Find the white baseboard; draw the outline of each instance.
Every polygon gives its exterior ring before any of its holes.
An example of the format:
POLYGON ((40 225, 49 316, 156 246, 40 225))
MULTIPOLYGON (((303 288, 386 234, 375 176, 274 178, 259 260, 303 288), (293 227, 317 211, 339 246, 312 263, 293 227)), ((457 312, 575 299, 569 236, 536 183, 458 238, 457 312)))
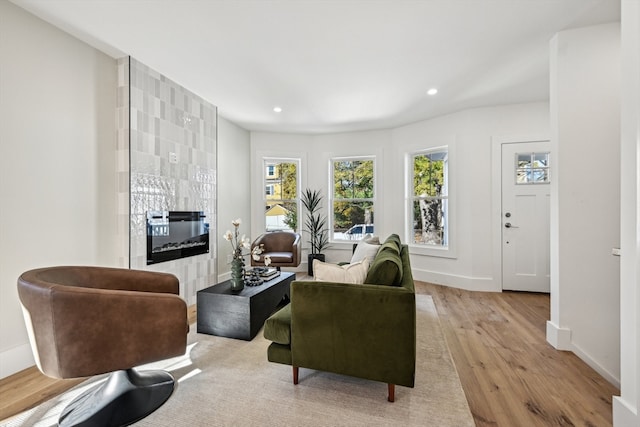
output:
POLYGON ((613 411, 613 427, 635 427, 640 426, 640 417, 638 413, 638 408, 633 408, 624 401, 621 396, 614 396, 612 401, 613 411))
POLYGON ((35 365, 35 360, 29 343, 28 343, 10 349, 0 353, 0 378, 5 378, 27 368, 31 367, 35 365))
POLYGON ((572 343, 571 346, 571 351, 593 369, 603 377, 617 388, 620 389, 621 384, 620 382, 620 378, 618 378, 598 363, 579 347, 572 343))
POLYGON ((573 347, 571 343, 571 330, 568 328, 562 328, 557 325, 551 321, 547 321, 546 326, 546 338, 548 343, 558 350, 572 351, 573 347))
POLYGON ((612 384, 618 388, 620 388, 620 379, 606 369, 598 363, 586 352, 572 342, 572 334, 571 329, 560 327, 551 321, 547 321, 546 326, 546 338, 548 343, 552 345, 555 349, 563 351, 571 351, 589 366, 597 372, 612 384))
POLYGON ((448 274, 421 269, 412 268, 412 272, 414 280, 467 290, 472 291, 497 292, 503 291, 498 283, 497 285, 492 277, 476 277, 452 274, 448 274))

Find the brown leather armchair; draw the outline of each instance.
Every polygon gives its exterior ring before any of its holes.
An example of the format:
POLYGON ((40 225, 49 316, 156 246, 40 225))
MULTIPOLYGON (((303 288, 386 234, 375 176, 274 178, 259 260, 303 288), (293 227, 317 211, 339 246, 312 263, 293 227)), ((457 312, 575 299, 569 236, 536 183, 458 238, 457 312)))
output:
POLYGON ((84 377, 111 372, 109 378, 81 395, 65 408, 59 420, 60 425, 128 425, 146 416, 162 405, 172 394, 175 382, 170 373, 163 371, 135 371, 135 366, 185 354, 188 329, 187 308, 185 301, 179 296, 179 280, 172 274, 114 268, 62 266, 32 270, 23 273, 18 280, 18 290, 33 352, 39 369, 47 376, 60 379, 84 377))
POLYGON ((251 245, 252 252, 254 247, 262 245, 263 251, 260 255, 259 260, 255 260, 251 256, 251 266, 265 266, 264 257, 268 255, 271 259, 270 266, 276 267, 280 270, 280 267, 297 267, 301 261, 301 239, 299 234, 293 232, 278 231, 274 232, 269 232, 261 235, 251 245))

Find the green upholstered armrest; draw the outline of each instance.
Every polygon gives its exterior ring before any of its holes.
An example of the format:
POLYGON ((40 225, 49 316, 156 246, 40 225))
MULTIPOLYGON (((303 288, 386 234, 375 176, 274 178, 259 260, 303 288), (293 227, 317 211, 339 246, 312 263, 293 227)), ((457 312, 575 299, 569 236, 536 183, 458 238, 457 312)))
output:
POLYGON ((412 288, 387 286, 305 281, 294 281, 291 286, 291 348, 293 365, 412 387, 414 383, 416 344, 415 295, 412 288))

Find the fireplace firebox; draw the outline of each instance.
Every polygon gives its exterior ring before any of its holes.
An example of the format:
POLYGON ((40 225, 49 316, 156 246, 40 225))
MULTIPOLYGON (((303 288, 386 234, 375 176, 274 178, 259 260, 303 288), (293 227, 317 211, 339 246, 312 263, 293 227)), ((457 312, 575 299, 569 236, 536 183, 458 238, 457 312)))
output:
POLYGON ((209 226, 203 211, 148 211, 147 216, 147 265, 159 263, 209 252, 209 226))

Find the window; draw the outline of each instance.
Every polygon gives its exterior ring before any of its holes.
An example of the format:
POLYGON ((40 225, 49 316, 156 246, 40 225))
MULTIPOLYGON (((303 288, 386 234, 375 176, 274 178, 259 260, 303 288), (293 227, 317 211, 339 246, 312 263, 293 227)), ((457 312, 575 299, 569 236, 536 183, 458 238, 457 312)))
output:
POLYGON ((266 166, 266 175, 268 178, 272 178, 275 176, 275 172, 276 168, 275 165, 271 164, 270 164, 266 166))
POLYGON ((333 240, 360 240, 365 234, 374 233, 374 209, 375 195, 374 158, 341 158, 331 160, 332 178, 331 204, 332 210, 333 240))
POLYGON ((541 153, 516 153, 516 185, 527 184, 549 184, 549 152, 543 152, 541 153))
POLYGON ((298 185, 299 159, 270 159, 264 158, 264 165, 265 177, 264 175, 265 191, 264 201, 265 211, 265 230, 270 231, 283 230, 294 231, 298 230, 298 185))
POLYGON ((409 178, 410 187, 409 192, 410 220, 409 241, 414 244, 444 248, 448 247, 449 239, 448 172, 448 147, 441 147, 436 149, 417 152, 410 155, 409 178))

